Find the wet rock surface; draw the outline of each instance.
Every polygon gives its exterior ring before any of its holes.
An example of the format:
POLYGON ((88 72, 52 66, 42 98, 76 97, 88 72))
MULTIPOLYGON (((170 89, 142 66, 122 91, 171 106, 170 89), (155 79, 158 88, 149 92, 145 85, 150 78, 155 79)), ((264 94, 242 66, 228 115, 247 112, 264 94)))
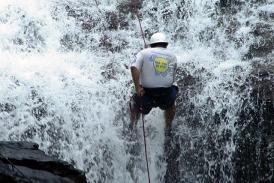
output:
POLYGON ((87 182, 84 172, 76 169, 71 165, 64 161, 59 160, 46 155, 43 151, 39 150, 39 145, 35 143, 27 142, 16 142, 0 141, 0 182, 4 182, 15 183, 19 182, 22 183, 30 183, 34 182, 45 183, 83 183, 87 182))
POLYGON ((235 180, 238 182, 273 182, 274 178, 273 179, 274 155, 273 153, 274 133, 273 127, 274 125, 274 66, 273 61, 269 61, 264 64, 254 64, 254 69, 249 78, 250 83, 252 87, 249 100, 247 99, 243 104, 242 109, 239 114, 239 118, 237 126, 239 128, 236 141, 236 151, 234 155, 235 169, 235 180))
MULTIPOLYGON (((251 67, 250 72, 245 78, 240 73, 248 68, 237 66, 232 71, 234 76, 231 78, 227 77, 220 85, 216 85, 231 94, 235 93, 233 101, 237 101, 237 106, 230 106, 230 98, 225 98, 220 92, 219 96, 208 96, 203 103, 195 104, 196 95, 204 95, 204 88, 214 75, 210 70, 204 70, 190 63, 179 66, 177 82, 180 89, 180 93, 177 102, 177 117, 178 121, 174 127, 175 134, 172 138, 172 144, 167 155, 167 170, 165 178, 167 183, 172 182, 178 183, 183 182, 245 182, 251 183, 264 182, 274 182, 274 150, 274 65, 273 54, 274 48, 273 44, 274 32, 272 24, 273 10, 265 10, 261 9, 259 16, 261 21, 251 25, 248 21, 246 26, 250 26, 249 36, 258 41, 249 45, 247 53, 242 60, 249 63, 251 67), (196 72, 188 73, 187 67, 195 68, 196 72), (222 104, 216 110, 215 106, 222 104), (232 108, 237 108, 237 112, 232 108)), ((242 8, 246 2, 238 3, 238 1, 221 0, 219 5, 226 13, 224 17, 229 18, 242 8)), ((231 30, 228 34, 230 41, 239 42, 231 30)), ((241 28, 240 24, 234 21, 235 25, 235 32, 241 28)), ((268 4, 264 1, 254 1, 253 6, 263 3, 268 4)))

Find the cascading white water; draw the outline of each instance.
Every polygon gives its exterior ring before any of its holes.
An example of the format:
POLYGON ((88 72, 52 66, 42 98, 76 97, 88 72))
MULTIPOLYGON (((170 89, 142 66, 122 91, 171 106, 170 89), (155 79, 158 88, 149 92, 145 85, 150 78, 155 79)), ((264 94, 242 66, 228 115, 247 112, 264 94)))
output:
MULTIPOLYGON (((146 182, 147 178, 143 148, 140 148, 139 156, 135 162, 134 169, 129 170, 128 165, 132 155, 128 152, 127 147, 130 143, 122 136, 123 123, 129 122, 126 113, 127 101, 132 91, 131 78, 128 66, 134 56, 143 46, 143 42, 137 19, 129 13, 123 16, 124 26, 119 18, 111 20, 117 21, 114 28, 109 25, 110 20, 106 16, 108 11, 110 17, 125 9, 119 5, 124 1, 101 0, 97 8, 96 1, 78 0, 12 0, 0 2, 0 85, 0 140, 25 140, 34 141, 49 154, 73 163, 76 167, 85 171, 89 182, 121 183, 146 182)), ((257 21, 256 13, 257 7, 248 6, 234 16, 241 24, 237 30, 227 30, 228 25, 234 21, 217 12, 216 4, 219 0, 172 0, 160 1, 148 0, 143 2, 141 10, 142 15, 141 19, 143 28, 148 35, 156 31, 165 31, 169 36, 171 41, 170 46, 178 57, 179 66, 183 68, 193 75, 202 68, 209 72, 211 76, 202 79, 205 87, 195 96, 189 100, 197 106, 203 106, 210 100, 214 101, 214 107, 210 110, 217 112, 226 109, 227 122, 220 127, 218 133, 228 129, 235 133, 234 124, 240 98, 237 93, 229 86, 241 84, 249 71, 249 63, 241 61, 249 46, 254 41, 249 34, 250 27, 244 24, 248 21, 253 22, 257 21), (226 34, 230 31, 239 42, 237 46, 226 34), (236 77, 242 78, 235 84, 236 77)), ((166 169, 166 163, 163 159, 164 127, 161 110, 155 109, 146 118, 146 129, 148 133, 148 152, 152 182, 163 182, 166 169)), ((202 131, 193 131, 181 125, 182 129, 181 134, 188 133, 191 139, 206 132, 202 131)), ((185 173, 185 180, 200 180, 189 172, 186 164, 185 173)), ((234 142, 227 142, 226 150, 228 155, 234 150, 234 142)), ((178 116, 174 123, 181 124, 185 122, 184 116, 178 116)), ((222 168, 229 166, 229 157, 222 168)), ((208 111, 200 111, 202 118, 208 111)), ((229 181, 230 177, 222 179, 229 181)), ((206 121, 201 122, 206 126, 206 121)))

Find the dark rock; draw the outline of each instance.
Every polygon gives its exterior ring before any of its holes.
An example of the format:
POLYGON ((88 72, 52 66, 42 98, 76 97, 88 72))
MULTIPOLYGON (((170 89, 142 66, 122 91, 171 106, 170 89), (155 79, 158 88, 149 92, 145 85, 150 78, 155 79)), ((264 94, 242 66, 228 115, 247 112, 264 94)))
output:
POLYGON ((119 23, 120 28, 127 28, 129 25, 129 23, 127 19, 128 14, 130 13, 132 18, 135 18, 137 13, 138 14, 139 14, 139 10, 142 6, 142 0, 125 0, 127 1, 122 1, 117 7, 119 14, 119 19, 118 17, 119 23))
POLYGON ((251 32, 257 40, 260 40, 256 43, 251 45, 249 51, 249 52, 247 55, 248 58, 258 57, 262 57, 267 55, 273 51, 274 49, 274 31, 272 27, 272 24, 267 24, 259 23, 255 25, 252 32, 251 32))
POLYGON ((232 4, 232 0, 220 0, 220 6, 221 8, 225 8, 231 6, 232 4))
POLYGON ((110 11, 109 11, 105 13, 106 18, 108 25, 107 29, 108 28, 110 30, 117 30, 119 26, 119 18, 117 14, 117 13, 110 11))
POLYGON ((15 110, 16 108, 13 104, 7 103, 3 103, 5 104, 0 103, 0 112, 11 112, 15 110))
POLYGON ((255 40, 249 47, 248 53, 244 54, 243 59, 250 59, 258 57, 265 57, 272 53, 274 49, 274 32, 273 28, 274 10, 269 10, 272 8, 266 9, 263 7, 267 5, 267 1, 263 0, 253 0, 252 2, 236 0, 221 0, 216 3, 217 7, 217 11, 221 15, 218 19, 218 25, 224 27, 226 31, 225 31, 229 39, 233 41, 237 47, 241 47, 245 42, 245 37, 237 37, 235 33, 244 26, 252 28, 248 34, 255 40), (258 12, 258 20, 260 21, 255 22, 249 21, 249 20, 243 23, 238 20, 237 13, 243 11, 243 10, 248 11, 248 15, 252 13, 251 11, 252 7, 256 7, 258 12))
POLYGON ((221 101, 217 101, 213 98, 208 97, 202 105, 197 106, 191 100, 195 95, 199 95, 207 83, 206 80, 212 80, 212 76, 209 71, 198 69, 193 66, 198 72, 189 73, 185 68, 193 67, 189 64, 179 68, 177 81, 180 88, 180 94, 177 101, 177 120, 174 125, 177 131, 172 137, 173 144, 166 152, 167 171, 165 177, 165 183, 176 182, 251 182, 273 182, 274 152, 274 65, 273 58, 263 58, 253 59, 253 70, 247 78, 240 82, 243 78, 236 75, 242 70, 236 67, 234 73, 234 79, 230 81, 225 81, 219 85, 229 91, 236 92, 239 98, 238 102, 239 110, 234 115, 236 120, 231 122, 231 116, 229 117, 229 109, 225 105, 217 111, 212 110, 221 101), (235 146, 235 150, 228 149, 226 146, 231 144, 235 146), (231 124, 230 128, 222 129, 226 124, 231 124))
POLYGON ((54 183, 83 183, 87 182, 84 173, 81 171, 76 169, 71 165, 64 161, 59 160, 51 157, 47 155, 42 151, 38 149, 39 145, 34 143, 28 142, 0 142, 0 182, 7 182, 11 183, 16 182, 24 183, 25 182, 54 183))
POLYGON ((165 137, 164 150, 167 164, 167 168, 166 173, 164 177, 165 182, 180 183, 180 174, 179 161, 175 161, 179 158, 180 152, 180 144, 178 143, 178 139, 177 141, 173 140, 176 138, 173 138, 174 134, 172 131, 172 129, 165 129, 165 137))
POLYGON ((273 152, 274 132, 273 126, 274 126, 274 68, 273 60, 268 63, 262 64, 254 64, 254 70, 250 76, 251 92, 249 101, 243 104, 242 109, 240 113, 238 125, 238 132, 236 140, 236 151, 234 155, 235 169, 235 175, 234 175, 236 182, 273 182, 274 179, 273 174, 274 161, 273 160, 274 156, 273 152))

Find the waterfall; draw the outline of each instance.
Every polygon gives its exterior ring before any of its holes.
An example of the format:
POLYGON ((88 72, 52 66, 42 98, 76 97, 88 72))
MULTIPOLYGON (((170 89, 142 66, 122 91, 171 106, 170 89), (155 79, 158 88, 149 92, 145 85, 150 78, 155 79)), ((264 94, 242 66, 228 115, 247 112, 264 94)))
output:
MULTIPOLYGON (((137 9, 146 40, 156 31, 166 32, 170 41, 169 49, 173 50, 178 60, 178 72, 176 82, 180 89, 176 105, 178 110, 173 124, 174 134, 169 153, 165 152, 164 143, 165 139, 163 115, 161 109, 153 109, 145 118, 149 164, 152 182, 239 182, 239 174, 236 167, 241 167, 239 157, 242 132, 250 125, 243 120, 245 110, 251 113, 255 111, 251 92, 252 86, 250 77, 254 70, 254 63, 261 64, 266 60, 273 65, 272 59, 254 59, 258 55, 271 55, 271 47, 267 54, 258 51, 261 45, 266 45, 265 37, 256 35, 256 25, 266 25, 266 34, 272 34, 273 26, 266 24, 273 19, 273 2, 269 0, 262 1, 224 0, 103 0, 99 1, 77 0, 12 0, 0 2, 0 113, 0 140, 34 141, 48 154, 70 162, 76 167, 85 171, 89 183, 138 183, 147 181, 141 122, 139 122, 133 136, 126 127, 129 123, 128 108, 128 101, 133 91, 133 86, 130 72, 128 68, 136 53, 144 47, 140 27, 135 13, 137 9)), ((248 182, 263 180, 268 181, 273 180, 273 168, 267 168, 268 175, 259 172, 256 179, 242 178, 248 182)), ((274 158, 266 164, 272 167, 274 158)), ((271 160, 273 149, 268 152, 271 160)), ((271 82, 273 75, 269 75, 271 82)), ((258 154, 254 156, 260 158, 258 154)))

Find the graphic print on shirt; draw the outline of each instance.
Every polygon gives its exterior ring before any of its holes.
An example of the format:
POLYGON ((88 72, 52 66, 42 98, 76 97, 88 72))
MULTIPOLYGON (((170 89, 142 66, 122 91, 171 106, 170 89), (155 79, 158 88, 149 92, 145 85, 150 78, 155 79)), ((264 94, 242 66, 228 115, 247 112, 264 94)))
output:
POLYGON ((166 58, 161 57, 158 57, 154 58, 154 66, 156 73, 160 74, 165 73, 168 69, 168 62, 166 58))

